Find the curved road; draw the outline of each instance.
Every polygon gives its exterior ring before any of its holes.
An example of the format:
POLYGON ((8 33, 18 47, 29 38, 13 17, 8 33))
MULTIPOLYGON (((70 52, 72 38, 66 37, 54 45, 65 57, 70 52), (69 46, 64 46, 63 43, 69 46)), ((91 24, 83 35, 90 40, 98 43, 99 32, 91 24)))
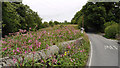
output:
POLYGON ((118 68, 118 66, 119 65, 120 65, 119 63, 118 65, 118 55, 119 52, 118 51, 119 44, 117 44, 117 41, 108 39, 105 38, 100 35, 91 33, 87 33, 88 36, 91 42, 91 53, 89 59, 89 65, 90 67, 94 66, 92 67, 97 66, 117 66, 116 68, 118 68))

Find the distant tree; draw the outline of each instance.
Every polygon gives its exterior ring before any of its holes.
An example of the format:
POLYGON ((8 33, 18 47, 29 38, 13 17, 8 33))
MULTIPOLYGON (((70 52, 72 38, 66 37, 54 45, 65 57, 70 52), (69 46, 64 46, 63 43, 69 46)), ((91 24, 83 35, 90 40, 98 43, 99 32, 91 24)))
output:
POLYGON ((66 25, 68 23, 66 19, 64 22, 66 25))
POLYGON ((49 23, 45 21, 42 25, 43 28, 48 27, 49 27, 49 23))
POLYGON ((54 21, 54 24, 57 25, 60 23, 58 21, 54 21))
POLYGON ((54 25, 53 21, 49 21, 49 25, 53 27, 54 25))

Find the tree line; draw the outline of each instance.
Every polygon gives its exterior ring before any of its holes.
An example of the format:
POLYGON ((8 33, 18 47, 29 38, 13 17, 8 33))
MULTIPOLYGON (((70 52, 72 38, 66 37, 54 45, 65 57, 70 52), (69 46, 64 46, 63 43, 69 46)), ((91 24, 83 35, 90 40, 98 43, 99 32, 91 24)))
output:
MULTIPOLYGON (((18 31, 19 31, 19 29, 26 30, 28 31, 30 27, 31 29, 32 30, 36 30, 47 27, 52 26, 63 23, 61 22, 56 21, 42 22, 42 18, 36 13, 38 12, 34 12, 32 9, 31 10, 29 6, 22 4, 22 2, 3 2, 2 5, 2 36, 4 37, 5 35, 9 35, 9 33, 14 33, 18 31)), ((66 20, 65 23, 68 23, 66 20)))
MULTIPOLYGON (((84 27, 86 31, 88 31, 90 29, 94 29, 94 31, 103 32, 104 32, 107 34, 111 34, 111 33, 113 34, 112 37, 116 37, 114 36, 119 33, 119 29, 118 31, 119 27, 118 29, 119 26, 118 26, 120 22, 120 2, 98 2, 94 3, 92 2, 88 2, 87 4, 86 2, 86 6, 85 4, 82 9, 76 13, 74 17, 71 21, 72 24, 78 24, 80 29, 82 27, 83 27, 82 25, 84 25, 84 27), (108 26, 104 26, 108 24, 109 25, 109 29, 110 27, 111 29, 112 30, 108 29, 108 26), (118 27, 115 29, 113 28, 118 27), (116 25, 113 24, 118 24, 116 25), (110 25, 115 25, 113 26, 110 25), (107 31, 108 33, 106 33, 107 31), (84 21, 84 24, 83 23, 84 21)), ((111 37, 110 35, 109 37, 111 37)))

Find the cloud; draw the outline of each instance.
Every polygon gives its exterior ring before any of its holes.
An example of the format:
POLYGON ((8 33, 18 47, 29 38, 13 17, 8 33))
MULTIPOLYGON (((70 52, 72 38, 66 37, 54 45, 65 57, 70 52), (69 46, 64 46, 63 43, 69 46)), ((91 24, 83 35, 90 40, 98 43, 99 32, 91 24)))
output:
POLYGON ((42 17, 44 21, 48 21, 52 20, 55 21, 55 20, 63 22, 64 20, 71 21, 72 18, 74 17, 75 13, 81 9, 83 5, 85 5, 87 2, 87 0, 23 0, 23 4, 28 4, 26 5, 30 6, 30 8, 36 12, 39 12, 37 13, 41 16, 39 17, 42 17))

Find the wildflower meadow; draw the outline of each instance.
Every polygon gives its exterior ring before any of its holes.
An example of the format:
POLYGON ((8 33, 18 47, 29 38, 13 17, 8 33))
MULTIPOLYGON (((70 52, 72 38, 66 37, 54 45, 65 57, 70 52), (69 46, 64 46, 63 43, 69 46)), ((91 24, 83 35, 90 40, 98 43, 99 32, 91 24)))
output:
MULTIPOLYGON (((24 57, 23 54, 34 53, 37 51, 39 51, 43 49, 49 49, 49 47, 53 45, 57 45, 58 43, 72 40, 77 39, 83 36, 84 35, 80 33, 80 30, 75 28, 76 27, 70 26, 58 26, 57 24, 57 26, 45 28, 43 29, 32 31, 31 30, 30 32, 31 28, 29 28, 29 31, 23 30, 20 29, 19 32, 13 33, 9 33, 9 35, 4 38, 2 38, 2 54, 0 54, 4 57, 9 57, 15 55, 19 55, 23 56, 24 59, 24 57)), ((17 66, 29 66, 33 65, 40 66, 44 66, 48 65, 50 66, 69 65, 67 66, 71 65, 75 65, 84 66, 86 64, 88 56, 89 47, 88 43, 84 40, 82 44, 83 45, 75 46, 77 44, 73 43, 72 43, 68 45, 67 46, 64 53, 63 54, 57 53, 59 54, 52 55, 46 60, 47 59, 43 59, 39 61, 36 62, 38 63, 34 63, 32 60, 28 60, 30 61, 26 63, 22 62, 19 62, 19 60, 14 58, 13 59, 13 60, 15 63, 18 62, 17 66)), ((22 60, 24 61, 26 59, 22 60)))

